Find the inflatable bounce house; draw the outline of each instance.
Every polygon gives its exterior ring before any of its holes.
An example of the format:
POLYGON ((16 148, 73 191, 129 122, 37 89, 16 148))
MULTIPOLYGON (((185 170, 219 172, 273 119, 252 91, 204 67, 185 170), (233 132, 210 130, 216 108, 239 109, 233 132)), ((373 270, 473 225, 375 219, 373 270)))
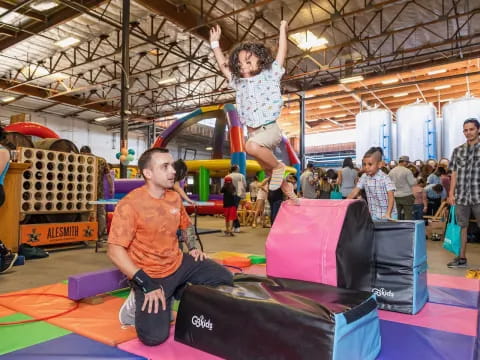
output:
MULTIPOLYGON (((185 160, 189 174, 193 174, 195 181, 194 187, 198 193, 191 198, 195 200, 214 202, 213 206, 205 206, 198 209, 200 214, 223 214, 222 203, 222 195, 210 194, 210 177, 223 177, 228 174, 230 167, 235 164, 239 166, 240 172, 246 176, 258 175, 260 179, 265 175, 257 161, 246 159, 245 142, 243 128, 235 108, 231 103, 227 105, 202 107, 175 121, 166 129, 162 133, 156 140, 153 147, 167 147, 169 142, 183 130, 207 118, 216 118, 213 140, 212 158, 208 160, 185 160), (225 132, 228 126, 229 133, 231 159, 224 159, 223 149, 225 144, 225 132)), ((293 148, 286 137, 283 137, 282 142, 276 151, 276 156, 287 165, 287 171, 294 173, 300 173, 300 162, 293 148)), ((116 179, 115 184, 115 197, 120 198, 130 191, 143 184, 143 179, 116 179)))

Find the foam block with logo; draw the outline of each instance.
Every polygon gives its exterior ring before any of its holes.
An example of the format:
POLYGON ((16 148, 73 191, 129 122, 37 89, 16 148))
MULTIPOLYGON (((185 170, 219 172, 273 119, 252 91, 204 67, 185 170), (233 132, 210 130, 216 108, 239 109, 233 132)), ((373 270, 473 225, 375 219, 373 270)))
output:
POLYGON ((267 275, 271 276, 316 282, 345 288, 370 291, 374 274, 374 261, 373 224, 366 203, 359 200, 321 200, 301 199, 300 206, 291 205, 287 202, 283 203, 267 239, 266 246, 267 268, 267 275))
POLYGON ((234 286, 221 286, 216 288, 200 285, 192 285, 185 290, 181 300, 176 323, 175 340, 226 359, 333 359, 338 360, 351 359, 374 360, 380 351, 380 337, 379 322, 375 298, 371 293, 349 289, 342 289, 327 285, 290 279, 268 278, 250 275, 236 276, 234 286))
POLYGON ((427 282, 427 262, 425 232, 425 226, 423 221, 392 221, 388 222, 374 222, 375 232, 375 277, 372 291, 377 295, 377 300, 381 309, 411 314, 415 314, 422 309, 428 299, 427 282))

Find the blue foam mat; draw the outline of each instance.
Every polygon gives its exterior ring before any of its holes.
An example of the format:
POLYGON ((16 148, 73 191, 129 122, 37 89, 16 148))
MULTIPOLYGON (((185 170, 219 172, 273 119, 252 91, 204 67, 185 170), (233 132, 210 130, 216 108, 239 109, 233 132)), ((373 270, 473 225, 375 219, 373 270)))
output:
POLYGON ((64 336, 9 353, 0 356, 2 360, 10 359, 15 360, 46 360, 59 359, 66 360, 70 359, 81 360, 105 360, 110 359, 141 360, 146 360, 146 358, 125 351, 118 348, 109 346, 104 344, 76 334, 69 334, 64 336))
POLYGON ((382 350, 377 360, 415 360, 419 359, 426 360, 477 360, 477 340, 475 337, 405 324, 382 320, 380 322, 381 332, 382 350))

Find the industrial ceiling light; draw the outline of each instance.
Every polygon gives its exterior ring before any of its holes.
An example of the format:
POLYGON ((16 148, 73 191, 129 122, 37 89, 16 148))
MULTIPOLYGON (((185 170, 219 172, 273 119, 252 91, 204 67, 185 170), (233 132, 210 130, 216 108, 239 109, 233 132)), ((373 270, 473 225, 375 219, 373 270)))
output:
POLYGON ((168 78, 160 79, 157 83, 160 85, 167 85, 176 83, 177 81, 175 77, 172 77, 168 78))
POLYGON ((400 80, 397 78, 391 78, 393 79, 389 79, 382 81, 382 84, 386 85, 394 83, 396 83, 400 80))
POLYGON ((209 146, 205 148, 205 150, 210 151, 214 150, 213 149, 213 147, 209 146))
POLYGON ((434 87, 434 90, 438 90, 447 89, 451 87, 451 85, 442 85, 440 86, 434 87))
POLYGON ((336 121, 332 119, 328 118, 325 120, 327 120, 332 123, 338 126, 342 126, 342 124, 337 121, 336 121))
POLYGON ((341 114, 334 116, 336 118, 342 118, 348 116, 346 115, 348 114, 345 113, 341 114))
POLYGON ((308 30, 305 32, 301 32, 290 35, 289 37, 300 49, 314 51, 326 48, 325 47, 328 42, 327 38, 322 37, 318 38, 315 34, 308 30))
POLYGON ((357 75, 359 76, 356 76, 340 79, 340 83, 344 84, 351 83, 361 81, 365 80, 363 79, 365 78, 361 75, 357 75))
POLYGON ((8 96, 0 98, 0 100, 3 104, 4 103, 10 102, 16 99, 16 97, 12 96, 8 96))
POLYGON ((80 42, 80 39, 73 37, 68 37, 66 38, 65 38, 56 42, 55 41, 55 45, 60 47, 62 48, 66 48, 70 46, 74 45, 80 42))
POLYGON ((410 93, 406 92, 402 92, 404 93, 399 93, 393 94, 393 97, 403 97, 408 95, 410 93))
POLYGON ((328 104, 326 105, 322 105, 317 108, 321 109, 328 109, 332 107, 332 105, 328 104))
POLYGON ((437 69, 439 70, 434 70, 427 73, 429 75, 435 75, 447 72, 447 69, 437 69))
POLYGON ((59 5, 57 1, 53 0, 39 0, 30 4, 30 8, 31 8, 38 11, 47 11, 56 7, 59 5))
POLYGON ((60 72, 59 73, 55 73, 50 76, 53 80, 60 81, 68 79, 70 76, 70 75, 60 72))
POLYGON ((94 120, 98 122, 100 122, 105 121, 110 119, 109 117, 103 116, 104 117, 95 118, 94 120))

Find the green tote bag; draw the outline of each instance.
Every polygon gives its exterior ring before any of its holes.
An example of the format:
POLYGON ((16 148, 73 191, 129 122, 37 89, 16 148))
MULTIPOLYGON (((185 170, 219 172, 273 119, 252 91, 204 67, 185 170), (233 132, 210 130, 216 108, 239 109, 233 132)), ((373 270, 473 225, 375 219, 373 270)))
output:
POLYGON ((443 248, 453 253, 457 256, 459 256, 462 244, 461 237, 461 227, 457 223, 455 211, 456 211, 456 206, 451 206, 450 211, 449 217, 447 225, 444 239, 443 248))
POLYGON ((331 192, 330 193, 330 199, 336 200, 341 199, 343 198, 342 194, 339 190, 339 189, 338 185, 335 185, 335 186, 331 192))

